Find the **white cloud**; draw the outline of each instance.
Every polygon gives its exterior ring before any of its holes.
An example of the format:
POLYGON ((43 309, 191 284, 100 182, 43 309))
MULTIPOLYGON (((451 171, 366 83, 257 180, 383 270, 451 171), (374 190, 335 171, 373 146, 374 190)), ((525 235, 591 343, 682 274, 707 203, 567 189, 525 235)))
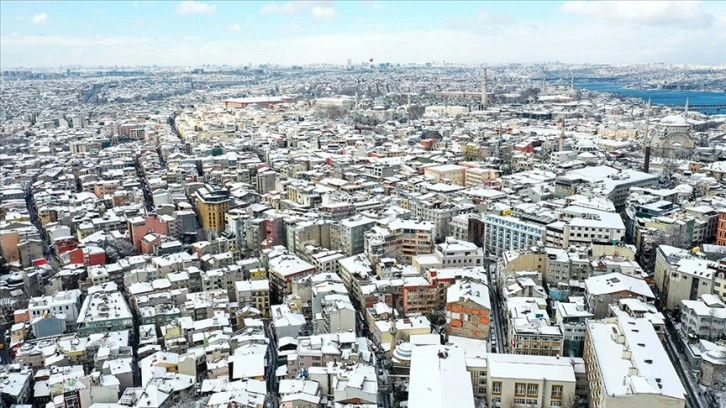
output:
POLYGON ((48 22, 49 18, 48 14, 44 12, 33 16, 31 20, 32 24, 38 25, 39 24, 44 24, 48 22))
POLYGON ((225 27, 228 32, 241 32, 242 30, 241 26, 237 23, 233 23, 235 24, 229 24, 225 27))
POLYGON ((216 10, 216 6, 201 2, 192 0, 184 0, 178 4, 177 9, 177 14, 182 15, 204 15, 213 14, 216 10))
MULTIPOLYGON (((347 25, 345 31, 324 33, 319 27, 298 18, 288 23, 285 31, 260 35, 261 40, 241 42, 231 37, 215 39, 168 36, 164 37, 98 37, 27 36, 13 35, 0 37, 0 61, 3 67, 76 64, 97 65, 99 60, 109 64, 130 65, 196 65, 200 61, 211 64, 277 63, 282 64, 332 63, 344 64, 348 58, 361 62, 373 56, 376 61, 399 63, 444 60, 456 63, 484 63, 561 61, 575 63, 641 63, 660 62, 671 63, 726 64, 726 53, 717 52, 726 42, 726 15, 715 13, 713 23, 696 29, 680 23, 643 24, 632 22, 614 24, 608 20, 592 18, 574 21, 539 22, 519 21, 510 16, 482 12, 471 17, 432 28, 416 28, 412 26, 347 25), (289 32, 297 24, 305 24, 305 29, 289 32), (52 55, 52 60, 44 59, 44 55, 52 55)), ((316 4, 299 9, 298 15, 312 16, 313 8, 330 4, 316 4)), ((238 25, 242 32, 255 21, 240 21, 238 25)), ((236 33, 237 24, 231 23, 221 28, 236 33)))
POLYGON ((266 4, 261 7, 259 11, 262 14, 281 14, 291 16, 301 15, 309 10, 312 17, 317 20, 329 19, 337 16, 337 11, 331 1, 310 1, 300 0, 302 1, 292 0, 294 1, 282 2, 275 2, 266 4))
POLYGON ((311 9, 311 13, 314 19, 321 20, 333 18, 337 16, 337 13, 334 7, 328 7, 316 6, 311 9))
POLYGON ((700 1, 609 1, 605 2, 577 1, 567 1, 562 5, 562 10, 571 14, 621 24, 632 23, 642 25, 683 25, 690 26, 707 24, 711 23, 713 16, 702 9, 700 1))
POLYGON ((272 3, 266 4, 261 7, 259 11, 262 14, 275 14, 296 15, 301 13, 303 9, 302 2, 290 1, 285 3, 272 3))
POLYGON ((375 10, 381 10, 385 8, 383 3, 381 1, 377 0, 362 0, 362 4, 367 7, 369 7, 375 10))

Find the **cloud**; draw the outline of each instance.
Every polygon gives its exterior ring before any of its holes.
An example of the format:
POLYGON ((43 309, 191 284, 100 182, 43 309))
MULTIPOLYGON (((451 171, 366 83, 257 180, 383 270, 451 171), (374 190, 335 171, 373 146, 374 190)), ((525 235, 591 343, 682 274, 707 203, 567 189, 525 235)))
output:
POLYGON ((184 0, 178 4, 177 9, 177 14, 182 15, 207 15, 215 13, 216 9, 216 6, 201 2, 192 0, 184 0))
MULTIPOLYGON (((316 3, 299 9, 295 15, 306 17, 290 19, 282 31, 260 33, 256 41, 239 41, 238 35, 195 38, 171 35, 163 37, 149 36, 34 36, 0 35, 0 63, 2 67, 66 65, 70 64, 97 65, 99 60, 111 65, 197 65, 199 60, 211 64, 240 65, 239 55, 244 55, 244 63, 302 64, 319 63, 333 63, 344 65, 346 60, 363 61, 373 56, 377 61, 397 63, 438 61, 445 60, 453 63, 492 64, 511 62, 532 63, 557 60, 573 63, 621 63, 726 64, 726 53, 713 52, 726 44, 726 14, 714 11, 714 20, 711 25, 695 29, 684 24, 640 24, 630 20, 616 24, 602 18, 561 18, 556 21, 528 21, 486 10, 455 21, 447 21, 442 18, 427 25, 386 24, 385 28, 372 24, 354 24, 354 17, 347 21, 344 29, 324 34, 313 24, 313 7, 328 7, 330 3, 316 3), (77 48, 85 51, 76 53, 77 48)), ((254 15, 250 20, 237 20, 242 32, 255 27, 254 15)), ((236 32, 232 22, 220 28, 236 32)))
POLYGON ((714 17, 702 9, 700 1, 613 1, 601 2, 579 1, 565 1, 562 6, 562 10, 570 14, 618 24, 659 25, 674 25, 695 26, 710 25, 714 17))
POLYGON ((331 1, 306 1, 294 1, 269 3, 262 6, 259 11, 260 13, 269 15, 274 14, 281 14, 291 16, 303 15, 308 10, 313 19, 320 20, 329 19, 337 16, 337 11, 331 1))
POLYGON ((31 20, 32 24, 36 25, 48 23, 49 17, 47 13, 44 12, 33 16, 31 20))
POLYGON ((144 19, 138 19, 134 20, 134 25, 138 27, 147 27, 151 25, 150 22, 144 19))
POLYGON ((365 6, 371 8, 375 10, 380 10, 385 8, 384 4, 381 1, 377 0, 362 0, 361 3, 365 6))
POLYGON ((478 32, 494 33, 499 31, 505 27, 510 27, 518 22, 514 16, 504 13, 493 13, 488 8, 484 8, 475 15, 468 19, 454 18, 449 19, 446 23, 448 28, 460 30, 468 30, 478 32))
POLYGON ((337 16, 337 13, 334 7, 331 6, 329 7, 316 6, 311 9, 311 13, 314 19, 321 20, 333 18, 337 16))
POLYGON ((99 9, 93 9, 92 12, 92 14, 96 15, 100 15, 103 14, 103 11, 99 9))
POLYGON ((225 27, 226 31, 235 33, 237 32, 241 32, 242 30, 240 24, 236 23, 232 24, 229 24, 225 27))

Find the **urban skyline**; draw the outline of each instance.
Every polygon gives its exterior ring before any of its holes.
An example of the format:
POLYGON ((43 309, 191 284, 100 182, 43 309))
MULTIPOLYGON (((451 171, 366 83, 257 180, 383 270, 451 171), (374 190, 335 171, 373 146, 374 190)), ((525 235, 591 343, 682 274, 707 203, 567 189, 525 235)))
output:
POLYGON ((16 67, 53 67, 61 65, 168 65, 197 66, 202 64, 237 65, 272 63, 281 64, 344 63, 349 59, 356 63, 370 60, 397 63, 439 61, 476 64, 485 63, 559 61, 575 63, 664 63, 713 65, 726 64, 726 3, 722 2, 428 2, 424 3, 385 1, 334 2, 328 1, 252 2, 207 2, 186 0, 179 2, 22 2, 8 1, 0 3, 0 66, 5 69, 16 67))

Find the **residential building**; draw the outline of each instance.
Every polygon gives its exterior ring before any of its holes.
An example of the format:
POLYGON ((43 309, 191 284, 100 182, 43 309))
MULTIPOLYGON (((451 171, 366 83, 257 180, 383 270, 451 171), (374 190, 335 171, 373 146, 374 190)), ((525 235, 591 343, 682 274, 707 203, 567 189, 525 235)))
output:
POLYGON ((620 316, 597 321, 588 321, 586 334, 584 356, 590 388, 589 405, 594 408, 629 407, 685 407, 686 401, 685 396, 686 392, 670 359, 651 324, 646 320, 620 316))

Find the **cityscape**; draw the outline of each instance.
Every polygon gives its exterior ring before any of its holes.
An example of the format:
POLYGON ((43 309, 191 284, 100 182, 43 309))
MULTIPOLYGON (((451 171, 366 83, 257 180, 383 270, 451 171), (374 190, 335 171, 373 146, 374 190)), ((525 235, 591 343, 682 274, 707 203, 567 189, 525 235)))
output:
POLYGON ((174 2, 1 2, 0 7, 0 358, 0 408, 726 408, 726 2, 440 2, 354 1, 224 2, 185 0, 174 2), (586 49, 585 42, 602 38, 600 46, 586 49))

